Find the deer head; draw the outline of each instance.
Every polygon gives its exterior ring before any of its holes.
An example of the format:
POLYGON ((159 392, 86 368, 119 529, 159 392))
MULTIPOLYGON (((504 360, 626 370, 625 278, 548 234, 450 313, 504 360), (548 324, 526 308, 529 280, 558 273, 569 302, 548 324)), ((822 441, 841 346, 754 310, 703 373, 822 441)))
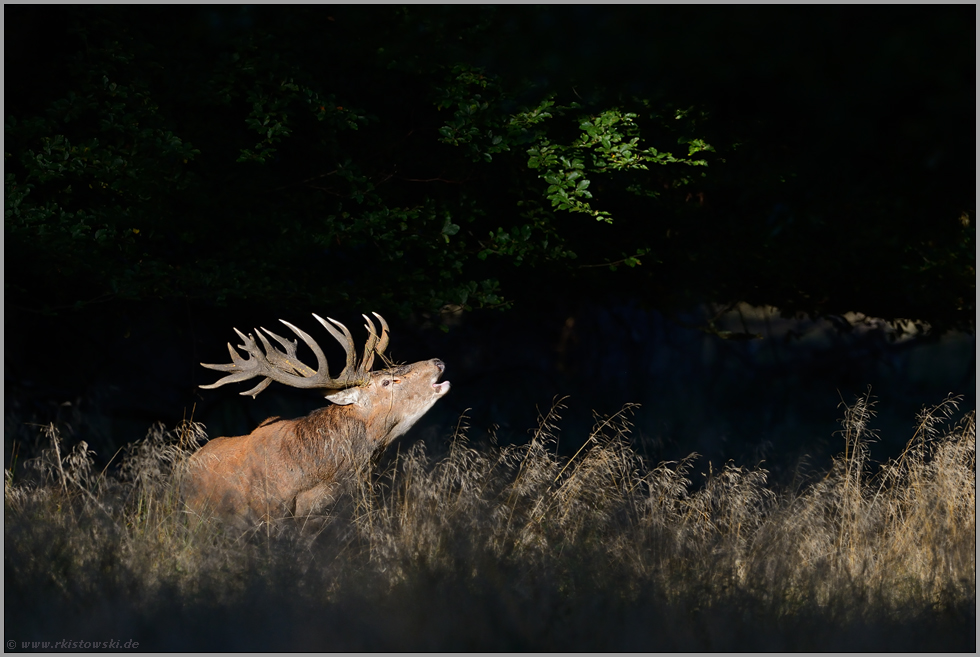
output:
POLYGON ((246 334, 234 329, 243 342, 238 348, 247 353, 244 359, 229 342, 228 349, 232 360, 230 364, 201 364, 206 368, 230 373, 214 383, 200 387, 209 389, 258 377, 263 378, 256 386, 239 394, 255 397, 273 381, 297 388, 322 390, 327 400, 338 405, 354 405, 363 408, 365 421, 373 419, 372 411, 384 412, 392 429, 383 432, 373 442, 389 441, 407 431, 438 399, 449 391, 451 383, 437 381, 446 367, 441 360, 433 359, 409 365, 394 366, 378 371, 370 371, 376 355, 382 358, 389 342, 387 322, 378 313, 373 313, 381 325, 380 337, 372 320, 363 314, 368 335, 361 358, 358 362, 352 335, 345 325, 331 318, 324 319, 313 313, 313 317, 344 347, 347 362, 338 376, 332 377, 322 349, 306 332, 284 320, 279 320, 297 335, 313 352, 318 363, 315 370, 302 362, 297 355, 298 341, 284 338, 264 328, 255 329, 255 334, 246 334), (277 348, 269 338, 275 341, 282 349, 277 348))

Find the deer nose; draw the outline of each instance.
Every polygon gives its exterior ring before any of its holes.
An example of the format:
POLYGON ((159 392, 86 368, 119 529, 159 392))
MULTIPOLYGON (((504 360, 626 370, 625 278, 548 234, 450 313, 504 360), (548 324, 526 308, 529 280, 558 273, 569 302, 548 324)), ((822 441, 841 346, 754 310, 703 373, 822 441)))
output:
POLYGON ((445 366, 444 362, 439 359, 432 359, 432 364, 436 366, 441 373, 445 370, 445 366))

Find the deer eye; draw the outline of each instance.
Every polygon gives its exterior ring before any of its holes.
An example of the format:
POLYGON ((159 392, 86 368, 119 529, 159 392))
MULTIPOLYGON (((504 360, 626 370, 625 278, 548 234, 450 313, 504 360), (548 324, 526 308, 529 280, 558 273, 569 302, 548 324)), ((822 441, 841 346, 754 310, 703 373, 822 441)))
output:
POLYGON ((390 385, 391 381, 390 379, 384 379, 382 382, 382 386, 384 387, 388 387, 390 385))

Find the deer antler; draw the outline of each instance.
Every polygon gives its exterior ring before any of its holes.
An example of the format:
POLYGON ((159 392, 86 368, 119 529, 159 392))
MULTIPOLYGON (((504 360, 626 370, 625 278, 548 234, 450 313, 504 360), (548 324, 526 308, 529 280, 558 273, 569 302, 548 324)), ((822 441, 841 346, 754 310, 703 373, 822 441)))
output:
POLYGON ((353 339, 348 329, 341 323, 331 318, 325 320, 317 315, 312 314, 344 348, 346 355, 346 366, 336 378, 330 376, 327 360, 321 348, 307 333, 284 320, 280 320, 310 347, 318 361, 316 371, 300 361, 296 353, 298 341, 284 338, 264 328, 254 330, 262 344, 261 349, 251 333, 247 336, 237 329, 233 329, 244 342, 238 347, 248 353, 248 358, 242 358, 232 344, 228 343, 232 364, 200 364, 209 369, 231 373, 212 384, 199 386, 205 389, 213 389, 225 384, 238 382, 261 376, 263 380, 253 388, 240 394, 255 397, 273 381, 301 389, 319 388, 336 390, 365 385, 370 382, 370 373, 375 354, 382 355, 389 343, 387 322, 378 314, 372 313, 381 323, 382 329, 380 338, 371 319, 364 315, 369 336, 366 342, 361 363, 357 363, 353 339), (285 351, 278 350, 265 336, 275 339, 285 351))

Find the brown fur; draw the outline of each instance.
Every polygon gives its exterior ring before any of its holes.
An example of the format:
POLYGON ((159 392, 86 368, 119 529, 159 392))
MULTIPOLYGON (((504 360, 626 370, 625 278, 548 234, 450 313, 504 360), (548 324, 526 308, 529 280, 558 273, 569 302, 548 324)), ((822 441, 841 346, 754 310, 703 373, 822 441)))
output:
POLYGON ((440 360, 434 359, 371 373, 370 384, 327 395, 339 404, 319 409, 305 417, 291 420, 272 418, 265 421, 248 436, 215 438, 191 457, 183 489, 184 500, 192 513, 202 517, 216 516, 242 524, 275 520, 289 516, 304 517, 317 513, 337 497, 349 477, 357 468, 368 464, 372 455, 406 432, 449 388, 449 382, 437 383, 445 366, 440 360))

